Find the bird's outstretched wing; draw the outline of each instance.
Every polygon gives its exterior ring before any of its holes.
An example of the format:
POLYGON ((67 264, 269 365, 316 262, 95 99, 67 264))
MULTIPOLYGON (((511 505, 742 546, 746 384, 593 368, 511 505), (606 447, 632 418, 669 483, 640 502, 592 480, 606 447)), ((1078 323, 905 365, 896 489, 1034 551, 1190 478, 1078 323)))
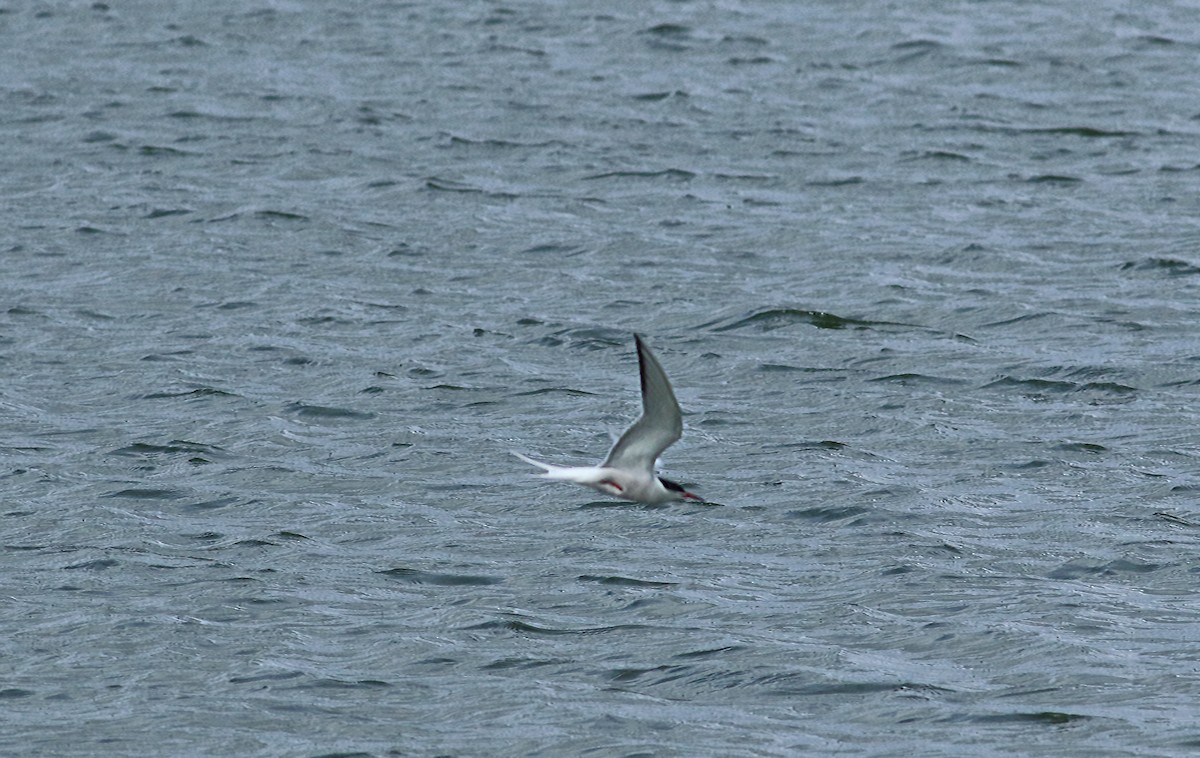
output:
POLYGON ((601 467, 643 471, 653 476, 655 461, 664 451, 682 436, 682 418, 680 409, 669 381, 659 362, 639 335, 634 334, 638 353, 643 407, 642 414, 633 425, 626 430, 610 451, 601 467))

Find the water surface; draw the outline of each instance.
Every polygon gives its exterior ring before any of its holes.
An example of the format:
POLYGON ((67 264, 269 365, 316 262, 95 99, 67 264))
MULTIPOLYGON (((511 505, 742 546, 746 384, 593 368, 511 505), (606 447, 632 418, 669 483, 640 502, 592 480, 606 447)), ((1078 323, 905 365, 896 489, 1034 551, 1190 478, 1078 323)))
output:
POLYGON ((1200 15, 1189 5, 920 2, 855 9, 833 2, 404 3, 363 0, 333 7, 311 2, 13 5, 0 14, 3 257, 0 302, 0 465, 5 751, 62 755, 408 755, 1185 754, 1200 745, 1197 611, 1200 241, 1195 73, 1200 15), (634 330, 655 346, 685 410, 685 437, 664 458, 664 472, 720 505, 648 507, 601 501, 584 489, 539 482, 510 449, 565 463, 597 461, 638 409, 634 330))

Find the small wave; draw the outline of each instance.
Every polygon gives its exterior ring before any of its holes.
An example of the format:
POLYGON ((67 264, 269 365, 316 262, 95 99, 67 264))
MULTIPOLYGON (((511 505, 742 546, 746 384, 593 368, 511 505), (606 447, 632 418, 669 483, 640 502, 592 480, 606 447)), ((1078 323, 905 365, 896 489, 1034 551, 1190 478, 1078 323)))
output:
POLYGON ((1026 181, 1030 183, 1041 184, 1048 184, 1071 185, 1078 184, 1083 182, 1082 178, 1066 175, 1046 174, 1036 175, 1027 178, 1026 181))
POLYGON ((0 699, 14 699, 28 697, 37 694, 33 691, 20 688, 5 688, 0 690, 0 699))
POLYGON ((467 631, 502 631, 543 636, 576 635, 587 636, 642 629, 647 628, 643 625, 627 624, 610 626, 571 628, 555 628, 539 626, 517 619, 502 619, 489 621, 466 627, 467 631))
POLYGON ((1111 578, 1152 573, 1168 566, 1170 564, 1158 564, 1122 559, 1119 559, 1103 563, 1079 561, 1069 562, 1047 573, 1049 578, 1071 580, 1090 577, 1102 577, 1111 578))
POLYGON ((513 149, 540 148, 562 146, 562 141, 552 140, 529 142, 524 142, 512 140, 491 138, 471 138, 448 133, 449 143, 453 145, 490 148, 513 149))
POLYGON ((264 547, 275 547, 279 544, 265 539, 249 538, 251 539, 240 540, 233 543, 234 546, 239 547, 249 547, 253 548, 264 547))
POLYGON ((813 440, 806 441, 783 443, 773 445, 765 446, 763 450, 843 450, 849 447, 846 443, 830 440, 813 440))
POLYGON ((1105 381, 1087 382, 1034 378, 1023 378, 1006 375, 982 386, 983 390, 1015 390, 1027 394, 1032 393, 1038 395, 1089 392, 1094 393, 1124 395, 1138 392, 1138 388, 1120 383, 1105 381))
POLYGON ((120 498, 150 500, 177 500, 186 497, 185 493, 179 490, 166 488, 129 488, 102 496, 106 498, 120 498))
POLYGON ((873 382, 886 382, 897 383, 903 386, 918 385, 945 386, 961 386, 969 383, 968 380, 915 373, 899 373, 877 377, 867 380, 873 382))
POLYGON ((120 562, 114 559, 98 559, 76 564, 65 566, 64 569, 69 570, 77 570, 100 571, 119 566, 120 562))
MULTIPOLYGON (((286 411, 302 417, 322 419, 341 419, 364 420, 374 418, 374 413, 356 411, 349 409, 336 407, 318 406, 295 402, 285 407, 286 411)), ((436 388, 442 388, 441 384, 436 388)))
POLYGON ((748 315, 737 317, 730 323, 721 324, 720 320, 703 324, 698 328, 710 328, 715 332, 725 332, 748 328, 752 328, 766 332, 797 325, 807 325, 823 329, 917 329, 925 331, 934 331, 924 327, 903 323, 850 318, 827 312, 814 310, 785 308, 771 308, 753 312, 748 315))
POLYGON ((741 645, 730 645, 717 648, 705 649, 676 654, 672 658, 689 659, 702 659, 719 657, 729 653, 735 653, 745 650, 747 646, 741 645))
POLYGON ((829 523, 851 519, 855 519, 868 513, 868 509, 857 506, 819 506, 810 508, 791 510, 785 513, 785 517, 818 523, 829 523))
POLYGON ((545 255, 549 255, 557 257, 571 257, 586 253, 586 248, 576 245, 571 245, 548 243, 540 244, 521 250, 519 254, 545 255))
POLYGON ((1085 126, 1066 126, 1064 127, 1053 127, 1031 128, 1019 130, 1031 134, 1064 135, 1091 138, 1129 137, 1139 136, 1140 132, 1123 130, 1114 130, 1085 126))
POLYGON ((262 682, 280 681, 284 681, 304 676, 300 671, 278 671, 246 676, 235 676, 228 679, 229 684, 250 684, 262 682))
POLYGON ((946 52, 950 50, 948 46, 935 40, 925 39, 915 39, 893 44, 890 49, 900 54, 888 62, 894 64, 902 64, 918 60, 937 54, 946 52))
POLYGON ((466 575, 430 572, 407 568, 395 568, 378 572, 386 576, 411 584, 417 584, 439 586, 487 586, 499 584, 503 582, 502 578, 478 575, 466 575))
POLYGON ((137 151, 139 155, 154 157, 179 157, 196 155, 196 153, 191 152, 172 147, 155 145, 142 145, 137 151))
POLYGON ((237 504, 240 498, 229 496, 189 504, 186 509, 196 511, 206 511, 213 510, 237 504))
POLYGON ((304 690, 310 689, 321 690, 359 690, 363 689, 374 690, 393 686, 385 681, 371 679, 347 680, 328 678, 322 678, 313 681, 304 683, 287 689, 304 690))
POLYGON ((782 60, 769 55, 760 55, 758 56, 737 56, 729 58, 726 62, 730 65, 734 66, 751 65, 764 65, 784 62, 782 60))
POLYGON ((520 196, 514 193, 487 189, 452 180, 446 180, 436 177, 430 177, 425 180, 425 189, 431 191, 476 194, 495 199, 508 200, 516 199, 520 196))
POLYGON ((936 691, 949 692, 946 688, 922 684, 899 682, 823 682, 804 685, 779 687, 770 690, 769 694, 780 696, 815 696, 838 695, 865 695, 877 693, 912 691, 936 691))
POLYGON ((805 182, 805 186, 814 187, 837 187, 857 185, 865 182, 864 177, 857 175, 834 178, 812 180, 805 182))
POLYGON ((672 90, 674 91, 655 92, 632 95, 633 100, 647 102, 656 102, 668 99, 674 97, 679 97, 684 98, 688 97, 687 93, 679 90, 672 90))
POLYGON ((1025 65, 1021 62, 1013 59, 989 57, 987 58, 980 58, 970 59, 964 62, 970 65, 990 66, 1008 68, 1019 68, 1025 65))
POLYGON ((1164 274, 1170 276, 1187 276, 1200 274, 1200 267, 1191 262, 1175 258, 1151 257, 1139 260, 1126 262, 1120 265, 1120 271, 1142 272, 1156 274, 1164 274))
POLYGON ((181 109, 165 114, 169 118, 188 120, 202 120, 211 121, 217 123, 245 123, 254 121, 258 117, 254 115, 242 115, 211 113, 192 109, 181 109))
POLYGON ((190 209, 186 208, 154 208, 147 213, 143 218, 150 219, 157 219, 180 215, 187 215, 194 212, 190 209))
POLYGON ((825 329, 841 329, 851 327, 867 328, 868 322, 843 317, 823 311, 792 309, 769 309, 756 312, 725 325, 713 328, 713 332, 724 332, 747 328, 755 328, 761 331, 771 331, 799 324, 809 325, 825 329))
POLYGON ((165 456, 202 454, 215 455, 221 452, 221 448, 183 440, 172 440, 165 444, 156 444, 139 442, 109 451, 109 455, 140 458, 165 456))
POLYGON ((551 394, 565 394, 571 396, 592 396, 595 394, 589 392, 567 388, 556 388, 552 387, 515 393, 514 396, 518 397, 527 396, 533 396, 551 394))
POLYGON ((964 154, 950 151, 940 150, 928 150, 906 156, 904 160, 911 161, 925 161, 923 160, 958 162, 964 163, 973 162, 972 158, 964 154))
POLYGON ((690 171, 680 169, 671 168, 659 170, 649 171, 614 171, 591 175, 583 178, 590 180, 617 178, 665 179, 671 181, 688 181, 695 178, 696 174, 690 171))
POLYGON ((480 666, 481 670, 533 669, 555 664, 568 663, 568 660, 556 658, 543 659, 520 657, 505 657, 480 666))
POLYGON ((788 364, 768 363, 762 363, 757 368, 758 371, 770 373, 783 372, 814 373, 820 371, 826 371, 829 369, 821 369, 817 368, 793 366, 788 364))
POLYGON ((580 575, 577 580, 585 582, 593 582, 605 585, 614 586, 646 588, 655 588, 659 589, 677 586, 677 583, 672 582, 652 581, 642 580, 613 575, 614 576, 580 575))
POLYGON ((661 684, 675 680, 692 671, 692 667, 677 665, 660 665, 655 667, 637 668, 622 668, 611 670, 608 674, 609 681, 620 683, 627 683, 635 681, 651 674, 661 675, 652 684, 661 684))
POLYGON ((664 37, 683 37, 691 35, 692 31, 691 27, 684 25, 672 23, 662 23, 645 29, 640 33, 664 37))
POLYGON ((1008 723, 1031 723, 1060 725, 1084 720, 1091 717, 1084 715, 1050 711, 1041 711, 1039 712, 1030 712, 974 716, 970 719, 979 723, 1001 724, 1008 723))
POLYGON ((592 350, 605 350, 615 347, 624 347, 628 342, 628 332, 623 330, 604 327, 576 327, 557 331, 538 340, 539 344, 556 347, 566 344, 570 346, 592 350))
POLYGON ((1080 452, 1094 454, 1108 452, 1108 448, 1102 445, 1094 443, 1074 442, 1072 443, 1064 443, 1057 446, 1053 449, 1064 452, 1080 452))

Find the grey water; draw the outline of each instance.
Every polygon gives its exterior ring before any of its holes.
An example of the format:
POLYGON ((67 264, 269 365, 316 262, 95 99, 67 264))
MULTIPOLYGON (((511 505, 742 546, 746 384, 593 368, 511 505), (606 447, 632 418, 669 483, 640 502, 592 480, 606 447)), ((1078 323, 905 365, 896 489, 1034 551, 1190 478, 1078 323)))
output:
POLYGON ((1177 755, 1200 748, 1200 99, 1200 9, 1193 3, 707 1, 132 2, 8 2, 0 9, 0 752, 12 755, 398 755, 785 756, 798 755, 1177 755), (633 332, 655 347, 685 411, 685 438, 663 456, 663 471, 713 503, 654 507, 606 501, 585 489, 540 481, 510 450, 561 463, 594 463, 639 409, 633 332))

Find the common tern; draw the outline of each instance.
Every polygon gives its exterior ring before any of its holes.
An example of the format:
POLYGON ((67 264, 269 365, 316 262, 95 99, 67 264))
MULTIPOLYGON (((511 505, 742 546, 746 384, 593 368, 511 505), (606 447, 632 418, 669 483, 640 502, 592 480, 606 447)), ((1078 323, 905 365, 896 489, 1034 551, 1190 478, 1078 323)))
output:
POLYGON ((604 461, 598 466, 569 467, 539 462, 519 453, 512 453, 526 462, 546 470, 541 476, 552 480, 572 482, 589 487, 604 494, 636 502, 653 504, 690 499, 703 502, 703 498, 685 490, 680 484, 658 476, 655 472, 655 463, 658 457, 682 436, 682 418, 680 408, 668 379, 659 362, 640 336, 634 334, 639 361, 643 413, 615 443, 604 461))

